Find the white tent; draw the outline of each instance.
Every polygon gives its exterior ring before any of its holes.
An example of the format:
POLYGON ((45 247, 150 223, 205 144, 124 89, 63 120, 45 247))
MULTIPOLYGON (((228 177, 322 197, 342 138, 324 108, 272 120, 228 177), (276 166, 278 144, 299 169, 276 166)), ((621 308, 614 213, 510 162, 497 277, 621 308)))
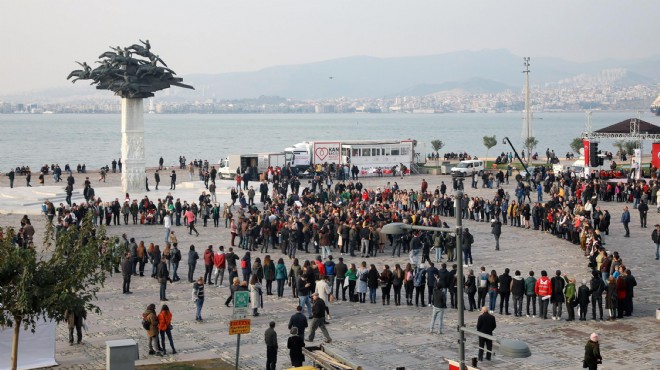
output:
MULTIPOLYGON (((31 369, 49 367, 57 365, 55 358, 56 328, 56 323, 52 321, 47 322, 39 320, 36 325, 36 329, 33 334, 30 329, 26 330, 22 328, 19 337, 18 360, 18 369, 31 369)), ((13 338, 13 328, 6 328, 0 331, 0 370, 7 370, 11 368, 11 354, 13 338)))

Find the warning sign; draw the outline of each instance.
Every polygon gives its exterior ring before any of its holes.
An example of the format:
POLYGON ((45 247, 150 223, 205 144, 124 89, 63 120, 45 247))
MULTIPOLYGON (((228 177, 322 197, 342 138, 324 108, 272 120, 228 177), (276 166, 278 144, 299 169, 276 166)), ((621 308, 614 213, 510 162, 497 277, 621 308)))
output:
POLYGON ((231 320, 230 322, 229 333, 231 335, 242 334, 246 334, 250 333, 250 330, 251 320, 247 319, 242 319, 244 320, 231 320))

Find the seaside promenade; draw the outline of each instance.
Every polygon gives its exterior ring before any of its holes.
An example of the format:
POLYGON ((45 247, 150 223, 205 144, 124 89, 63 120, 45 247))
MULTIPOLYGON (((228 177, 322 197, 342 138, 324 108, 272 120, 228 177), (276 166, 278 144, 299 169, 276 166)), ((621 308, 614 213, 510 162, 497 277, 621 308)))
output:
MULTIPOLYGON (((631 238, 623 238, 623 226, 618 222, 624 203, 599 202, 599 206, 613 214, 607 245, 608 251, 618 251, 627 267, 631 269, 638 282, 635 292, 633 316, 617 321, 564 321, 545 320, 495 314, 497 321, 496 337, 523 340, 529 344, 533 355, 525 359, 509 359, 499 355, 496 346, 493 361, 479 363, 481 369, 581 369, 585 343, 592 331, 600 334, 603 369, 660 369, 660 323, 656 319, 656 311, 660 306, 658 263, 654 258, 655 247, 651 241, 652 228, 640 229, 638 213, 631 208, 631 238)), ((223 306, 229 292, 227 278, 222 288, 207 286, 201 324, 194 321, 195 308, 191 298, 191 285, 184 280, 167 286, 168 304, 173 314, 173 336, 177 354, 160 357, 147 355, 147 338, 140 324, 141 315, 147 304, 155 303, 159 312, 158 283, 150 277, 133 277, 131 284, 132 295, 121 295, 121 275, 114 274, 101 291, 97 303, 103 310, 102 316, 88 315, 89 332, 84 333, 84 345, 68 346, 66 323, 58 325, 56 349, 57 369, 105 369, 105 341, 130 338, 138 340, 140 353, 138 364, 158 364, 220 357, 234 363, 237 337, 227 335, 232 309, 223 306)), ((457 310, 446 308, 443 335, 428 335, 431 307, 381 306, 379 290, 377 304, 363 304, 337 301, 329 304, 332 317, 328 329, 333 339, 329 347, 367 369, 442 369, 447 367, 442 358, 457 359, 457 310)), ((475 272, 482 266, 502 272, 507 267, 525 276, 533 269, 538 277, 543 269, 552 276, 557 269, 580 281, 590 278, 590 271, 579 247, 539 231, 503 226, 500 251, 495 251, 490 224, 466 220, 463 224, 474 236, 473 255, 475 272)), ((270 320, 276 321, 279 346, 277 368, 290 368, 286 339, 289 335, 286 326, 298 303, 287 286, 284 298, 264 295, 264 306, 259 317, 252 317, 252 332, 241 337, 240 369, 262 369, 266 361, 264 334, 270 320)), ((22 214, 29 214, 35 226, 38 246, 44 230, 44 218, 39 216, 41 199, 63 192, 63 184, 54 185, 49 177, 43 189, 33 182, 33 189, 27 190, 22 177, 17 176, 14 189, 8 189, 7 177, 0 177, 0 226, 18 226, 22 214)), ((229 229, 213 227, 210 221, 207 228, 198 223, 199 237, 187 235, 185 227, 175 227, 183 257, 178 275, 186 277, 188 248, 192 243, 200 253, 208 246, 230 245, 229 229)), ((431 191, 443 181, 451 188, 451 178, 446 176, 417 175, 403 178, 389 177, 360 179, 366 188, 383 187, 389 182, 397 182, 401 188, 419 190, 422 177, 427 179, 431 191)), ((108 234, 115 235, 125 234, 138 240, 163 244, 163 226, 129 225, 107 227, 108 234)), ((108 174, 107 183, 99 183, 97 175, 88 174, 98 197, 104 200, 123 199, 119 184, 119 174, 108 174)), ((172 193, 175 199, 196 201, 204 187, 200 181, 188 182, 188 173, 177 169, 180 181, 172 193)), ((407 256, 391 257, 391 249, 386 247, 386 254, 364 260, 381 270, 383 265, 408 262, 407 256)), ((169 191, 169 181, 161 182, 160 190, 155 191, 149 173, 151 191, 130 195, 132 199, 140 199, 145 195, 154 200, 165 197, 169 191)), ((229 199, 229 190, 235 181, 223 180, 218 182, 218 203, 222 204, 229 199)), ((477 338, 467 334, 466 355, 468 359, 477 355, 477 338)), ((493 189, 470 189, 467 182, 465 193, 492 198, 493 189)), ((465 312, 466 325, 475 328, 478 312, 465 312)), ((647 224, 660 223, 660 216, 653 207, 647 224)), ((81 192, 85 174, 76 174, 76 190, 81 192)), ((344 256, 346 263, 360 263, 362 258, 344 256)), ((298 253, 299 260, 313 259, 315 254, 298 253)), ((203 275, 203 262, 197 264, 196 276, 203 275)), ((513 195, 514 186, 504 184, 504 190, 513 195)), ((281 251, 270 251, 275 260, 281 256, 281 251)), ((455 225, 454 218, 442 218, 451 226, 455 225)), ((264 258, 264 254, 253 252, 251 256, 264 258)), ((235 251, 241 257, 244 251, 237 247, 235 251)), ((315 345, 321 344, 322 336, 318 335, 315 345)), ((285 258, 287 269, 291 261, 285 258)))

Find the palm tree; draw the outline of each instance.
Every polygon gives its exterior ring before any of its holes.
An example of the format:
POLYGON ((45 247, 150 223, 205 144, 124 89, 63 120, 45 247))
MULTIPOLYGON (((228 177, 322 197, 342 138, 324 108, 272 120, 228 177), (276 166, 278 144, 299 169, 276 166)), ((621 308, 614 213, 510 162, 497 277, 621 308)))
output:
POLYGON ((579 137, 577 137, 573 139, 570 144, 570 148, 579 155, 581 149, 582 151, 584 147, 583 140, 583 139, 579 137))

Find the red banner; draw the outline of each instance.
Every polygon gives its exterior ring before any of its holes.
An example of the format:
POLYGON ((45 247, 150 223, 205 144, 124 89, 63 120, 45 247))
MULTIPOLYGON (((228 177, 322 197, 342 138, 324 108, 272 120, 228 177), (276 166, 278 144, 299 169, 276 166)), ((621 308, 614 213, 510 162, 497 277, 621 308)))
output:
POLYGON ((652 146, 652 165, 656 168, 660 168, 660 143, 653 143, 652 146))
POLYGON ((583 145, 584 157, 585 167, 589 167, 590 165, 590 155, 589 157, 590 151, 590 144, 589 140, 584 139, 583 141, 583 145))

